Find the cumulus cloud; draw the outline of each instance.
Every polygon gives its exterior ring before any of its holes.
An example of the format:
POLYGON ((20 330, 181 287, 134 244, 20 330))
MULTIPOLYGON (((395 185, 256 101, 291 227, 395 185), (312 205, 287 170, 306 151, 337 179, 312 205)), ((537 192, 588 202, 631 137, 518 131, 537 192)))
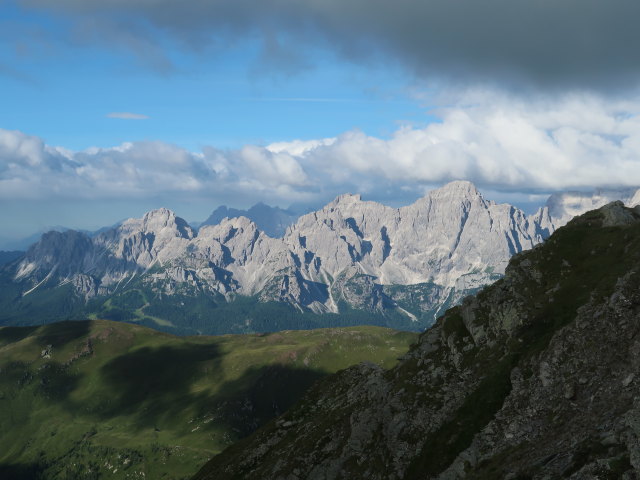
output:
POLYGON ((280 142, 265 146, 248 145, 240 149, 226 151, 207 146, 200 152, 191 152, 177 146, 161 142, 137 142, 76 152, 46 145, 43 140, 17 131, 0 130, 0 198, 146 198, 167 195, 195 195, 212 198, 242 198, 245 203, 261 200, 280 203, 321 201, 343 192, 361 192, 370 198, 403 197, 451 180, 468 179, 487 190, 536 194, 560 190, 602 187, 640 186, 640 119, 636 114, 640 109, 640 101, 610 101, 594 95, 574 94, 561 99, 528 101, 494 92, 477 92, 469 94, 457 104, 439 111, 440 120, 423 128, 401 127, 389 138, 376 138, 359 131, 348 131, 335 138, 304 141, 280 142))
POLYGON ((199 50, 209 42, 231 37, 242 38, 259 35, 263 38, 263 54, 259 60, 285 71, 305 66, 305 47, 322 43, 350 60, 370 60, 372 55, 382 53, 385 62, 399 61, 420 75, 444 74, 448 78, 516 83, 526 81, 539 85, 561 87, 635 86, 640 74, 640 30, 636 26, 640 14, 640 3, 635 0, 584 1, 580 0, 482 0, 400 0, 393 2, 382 0, 218 0, 192 0, 188 2, 165 0, 19 0, 24 7, 42 8, 66 15, 82 30, 94 31, 97 24, 102 30, 109 24, 112 35, 101 34, 109 42, 141 49, 146 59, 162 45, 158 32, 169 33, 180 45, 199 50))
POLYGON ((107 118, 119 119, 132 120, 145 120, 150 118, 147 115, 135 113, 127 112, 111 112, 106 115, 107 118))

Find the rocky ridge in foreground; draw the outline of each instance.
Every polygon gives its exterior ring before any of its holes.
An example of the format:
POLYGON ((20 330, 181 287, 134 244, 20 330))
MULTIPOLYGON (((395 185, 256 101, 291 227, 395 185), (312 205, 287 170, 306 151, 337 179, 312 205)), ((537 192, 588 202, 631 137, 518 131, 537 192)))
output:
POLYGON ((576 218, 536 249, 514 256, 506 270, 505 277, 439 318, 435 326, 425 332, 398 365, 388 371, 369 364, 352 367, 320 382, 293 409, 271 424, 217 456, 193 478, 198 480, 211 479, 449 479, 638 478, 640 463, 640 369, 640 208, 627 209, 618 201, 576 218))

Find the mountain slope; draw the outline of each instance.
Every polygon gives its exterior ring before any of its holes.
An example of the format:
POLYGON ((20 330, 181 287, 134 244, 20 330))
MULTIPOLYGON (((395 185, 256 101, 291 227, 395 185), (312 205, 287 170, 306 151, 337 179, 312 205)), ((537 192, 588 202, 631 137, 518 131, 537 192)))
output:
POLYGON ((319 479, 358 478, 378 479, 611 478, 635 478, 640 468, 640 411, 634 399, 640 396, 638 352, 640 327, 640 208, 627 209, 619 201, 574 219, 542 245, 512 258, 503 279, 448 311, 419 340, 397 366, 389 370, 365 364, 348 369, 318 383, 291 411, 216 457, 196 475, 195 479, 259 479, 292 478, 319 479))
POLYGON ((268 335, 180 338, 129 324, 105 321, 60 323, 37 327, 0 327, 0 478, 23 479, 110 478, 158 478, 173 479, 189 477, 208 458, 286 409, 316 380, 347 366, 366 360, 390 367, 416 338, 415 334, 372 327, 286 332, 268 335))

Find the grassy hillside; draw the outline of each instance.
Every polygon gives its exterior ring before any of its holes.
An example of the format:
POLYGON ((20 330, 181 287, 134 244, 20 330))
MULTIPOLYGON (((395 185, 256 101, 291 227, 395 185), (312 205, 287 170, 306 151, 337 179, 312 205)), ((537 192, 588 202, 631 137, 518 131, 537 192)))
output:
POLYGON ((95 479, 147 478, 160 479, 188 478, 209 458, 291 406, 313 382, 330 373, 362 361, 372 361, 387 367, 393 365, 415 339, 415 334, 376 327, 359 327, 216 337, 177 337, 136 325, 101 320, 49 324, 39 327, 0 327, 0 478, 95 479))

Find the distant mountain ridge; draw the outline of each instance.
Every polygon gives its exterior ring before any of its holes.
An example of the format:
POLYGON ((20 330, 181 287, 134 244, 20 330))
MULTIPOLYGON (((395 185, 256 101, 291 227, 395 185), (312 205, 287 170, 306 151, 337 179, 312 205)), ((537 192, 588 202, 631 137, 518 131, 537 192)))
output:
POLYGON ((257 227, 269 236, 275 238, 279 238, 283 237, 288 227, 294 223, 299 218, 300 214, 290 209, 282 209, 278 207, 272 207, 260 202, 247 210, 243 210, 234 208, 229 208, 225 205, 220 206, 214 210, 210 216, 205 221, 200 224, 200 227, 207 225, 216 225, 226 218, 246 217, 255 223, 257 227))
MULTIPOLYGON (((19 260, 3 267, 4 284, 17 301, 0 300, 5 310, 3 322, 15 322, 21 305, 47 292, 77 303, 66 311, 83 311, 85 302, 97 316, 108 315, 115 307, 110 297, 122 298, 119 316, 127 320, 151 319, 161 325, 194 322, 201 326, 217 320, 212 305, 232 304, 242 298, 251 298, 261 304, 289 305, 297 312, 329 313, 366 312, 389 326, 419 330, 431 324, 444 309, 502 276, 510 256, 538 245, 566 221, 564 217, 554 217, 567 197, 558 197, 530 217, 516 207, 485 200, 472 183, 458 180, 432 191, 409 206, 394 208, 361 199, 360 195, 343 194, 320 210, 302 216, 279 238, 270 237, 247 217, 224 218, 216 225, 204 225, 197 231, 168 209, 153 210, 140 219, 131 219, 92 238, 80 232, 49 232, 19 260), (199 311, 189 313, 191 298, 200 298, 199 311)), ((602 195, 590 203, 605 201, 602 195)))
POLYGON ((24 252, 32 245, 36 243, 41 239, 43 235, 51 231, 64 232, 70 230, 75 230, 86 234, 92 237, 97 235, 118 225, 119 223, 109 226, 100 228, 96 230, 92 231, 81 229, 75 229, 59 225, 46 227, 26 237, 10 239, 4 238, 0 238, 0 250, 5 251, 20 251, 24 252))

